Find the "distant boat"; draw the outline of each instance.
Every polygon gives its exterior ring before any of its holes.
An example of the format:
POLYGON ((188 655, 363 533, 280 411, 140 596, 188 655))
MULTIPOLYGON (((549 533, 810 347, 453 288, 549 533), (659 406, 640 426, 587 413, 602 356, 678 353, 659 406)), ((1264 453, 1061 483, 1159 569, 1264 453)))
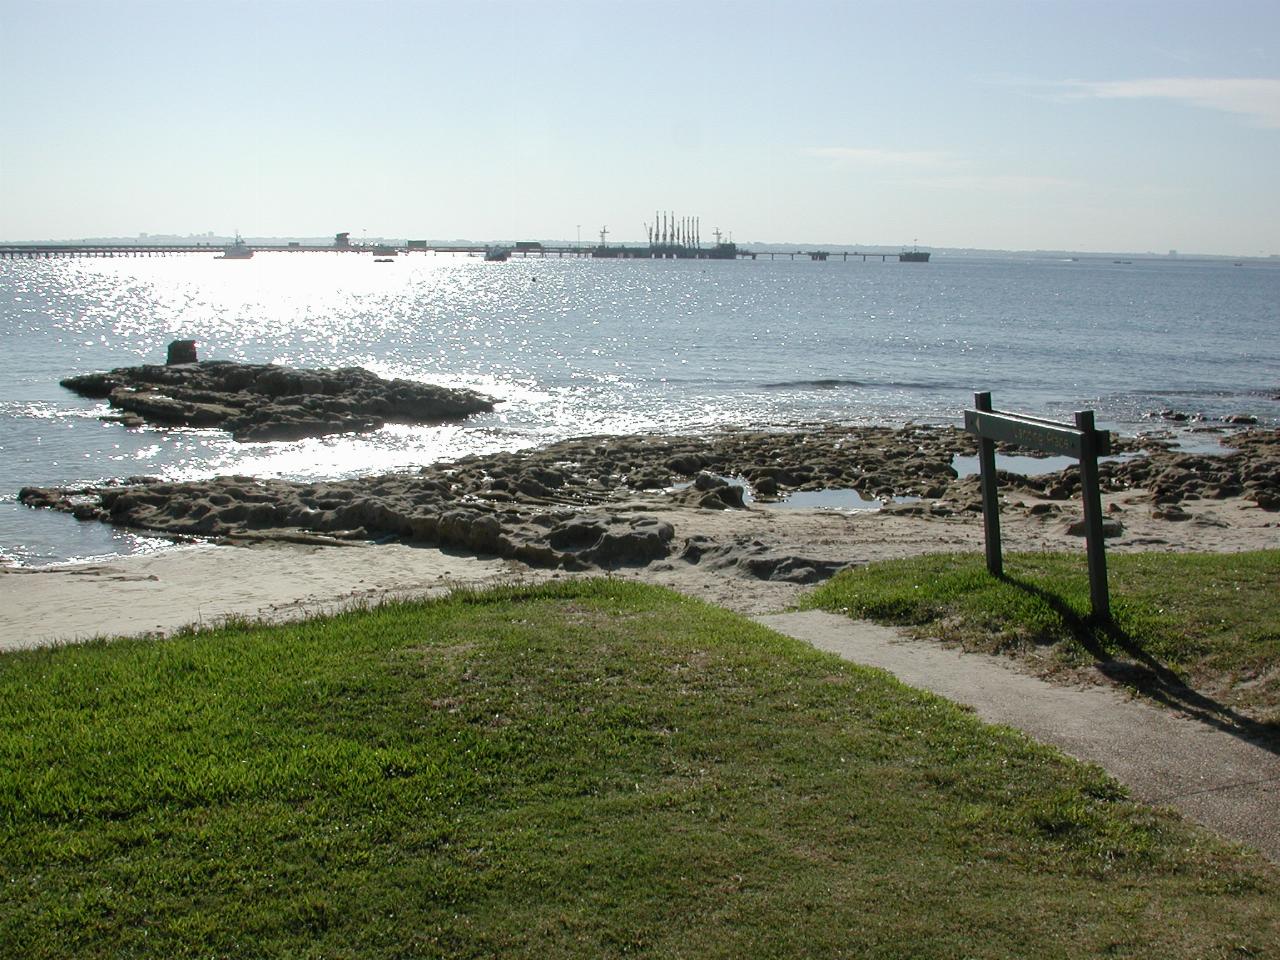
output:
POLYGON ((508 260, 511 252, 509 248, 498 246, 493 246, 485 248, 484 259, 487 262, 504 262, 508 260))
POLYGON ((899 261, 904 262, 927 263, 930 259, 930 252, 919 251, 917 246, 913 243, 913 249, 910 251, 902 251, 899 255, 899 261))
POLYGON ((391 263, 396 262, 394 256, 389 256, 387 257, 375 257, 373 262, 378 263, 391 263))
POLYGON ((226 259, 241 260, 253 258, 254 254, 253 249, 246 244, 239 233, 237 231, 233 243, 224 247, 223 254, 215 259, 226 259))

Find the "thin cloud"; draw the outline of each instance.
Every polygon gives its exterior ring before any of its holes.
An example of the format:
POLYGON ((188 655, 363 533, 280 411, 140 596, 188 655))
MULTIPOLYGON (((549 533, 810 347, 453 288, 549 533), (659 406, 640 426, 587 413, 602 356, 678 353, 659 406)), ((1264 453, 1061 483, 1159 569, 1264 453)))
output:
POLYGON ((815 147, 805 151, 807 155, 844 162, 892 166, 937 166, 949 163, 952 159, 950 154, 940 151, 907 151, 865 147, 815 147))
POLYGON ((1256 125, 1267 128, 1280 129, 1280 79, 1256 78, 1152 78, 1127 81, 1069 81, 1065 84, 1071 96, 1078 98, 1119 99, 1166 99, 1246 117, 1256 125))

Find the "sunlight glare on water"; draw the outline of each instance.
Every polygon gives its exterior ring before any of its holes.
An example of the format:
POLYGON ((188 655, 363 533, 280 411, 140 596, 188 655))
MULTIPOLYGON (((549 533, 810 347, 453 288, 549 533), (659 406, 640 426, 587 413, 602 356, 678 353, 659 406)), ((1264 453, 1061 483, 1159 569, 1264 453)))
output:
POLYGON ((209 255, 0 261, 0 420, 0 544, 14 555, 56 557, 60 550, 26 551, 27 528, 68 522, 20 508, 12 500, 22 485, 82 484, 136 475, 199 478, 225 473, 309 479, 406 470, 472 453, 519 449, 572 436, 659 431, 706 432, 728 425, 784 426, 813 421, 857 423, 958 422, 975 389, 992 390, 998 408, 1067 420, 1075 409, 1096 409, 1100 423, 1130 431, 1168 426, 1157 415, 1168 407, 1211 418, 1245 411, 1273 424, 1280 415, 1280 348, 1277 343, 1280 266, 1155 260, 1129 266, 1010 258, 937 257, 928 266, 856 261, 612 261, 536 258, 491 265, 476 257, 413 253, 383 265, 356 253, 262 253, 247 261, 220 261, 209 255), (316 367, 363 366, 380 375, 475 389, 499 400, 496 410, 449 426, 390 425, 374 433, 284 443, 238 444, 218 430, 130 429, 97 420, 107 405, 77 397, 57 384, 66 375, 163 360, 169 340, 195 338, 202 358, 316 367))

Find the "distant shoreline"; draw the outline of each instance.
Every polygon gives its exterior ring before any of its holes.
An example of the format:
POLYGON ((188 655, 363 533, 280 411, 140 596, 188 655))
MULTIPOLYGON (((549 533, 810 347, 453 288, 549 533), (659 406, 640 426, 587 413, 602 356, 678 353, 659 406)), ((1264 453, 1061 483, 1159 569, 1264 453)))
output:
MULTIPOLYGON (((1120 258, 1144 262, 1187 263, 1215 263, 1241 261, 1260 264, 1280 264, 1280 253, 1248 253, 1128 251, 1123 250, 1101 251, 1038 249, 1032 250, 936 246, 923 247, 943 259, 1050 259, 1109 260, 1120 258)), ((202 246, 215 250, 234 241, 234 237, 208 234, 192 235, 142 235, 127 236, 48 239, 0 239, 0 247, 24 247, 45 245, 128 246, 202 246)), ((745 240, 738 244, 758 254, 798 254, 818 250, 839 254, 896 255, 909 245, 880 243, 862 244, 821 241, 802 242, 745 240)), ((248 236, 243 239, 249 246, 286 247, 292 243, 307 249, 335 249, 332 236, 248 236)), ((429 247, 478 247, 515 244, 510 238, 427 238, 421 241, 429 247)), ((408 237, 365 237, 352 245, 361 250, 383 245, 406 247, 408 237)), ((547 238, 536 241, 547 246, 589 249, 591 244, 583 244, 580 240, 547 238)), ((644 238, 613 240, 612 245, 639 248, 648 245, 644 238)))

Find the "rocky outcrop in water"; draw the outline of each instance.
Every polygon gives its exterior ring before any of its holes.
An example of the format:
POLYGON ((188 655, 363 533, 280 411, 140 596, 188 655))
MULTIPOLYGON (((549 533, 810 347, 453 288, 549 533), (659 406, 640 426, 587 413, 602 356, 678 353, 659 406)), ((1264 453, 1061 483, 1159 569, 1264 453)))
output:
POLYGON ((18 494, 23 504, 60 510, 73 516, 178 536, 218 538, 343 541, 395 538, 572 569, 642 564, 669 555, 675 533, 670 523, 617 507, 620 502, 651 494, 668 506, 724 510, 743 509, 744 487, 726 482, 725 476, 743 477, 759 491, 855 486, 873 495, 941 495, 954 475, 949 463, 954 449, 966 449, 967 437, 954 429, 822 427, 798 432, 731 432, 712 438, 649 436, 599 437, 568 441, 536 450, 471 457, 402 474, 313 483, 233 477, 191 482, 165 482, 146 478, 82 489, 25 488, 18 494))
MULTIPOLYGON (((24 488, 18 496, 24 504, 61 510, 77 517, 186 537, 343 541, 391 538, 522 560, 532 565, 577 569, 648 564, 676 551, 674 527, 645 510, 741 510, 745 488, 724 478, 743 478, 760 502, 798 490, 854 488, 866 498, 904 496, 920 498, 887 510, 940 517, 981 512, 977 477, 957 478, 951 462, 955 453, 974 453, 974 438, 953 428, 820 427, 789 432, 735 431, 708 438, 657 436, 594 437, 562 442, 534 450, 468 457, 411 473, 309 483, 234 477, 176 484, 146 478, 82 489, 24 488)), ((1280 504, 1280 430, 1249 430, 1229 438, 1235 450, 1220 456, 1182 454, 1156 448, 1146 455, 1100 465, 1104 489, 1116 491, 1146 486, 1156 507, 1176 519, 1176 500, 1239 495, 1271 510, 1280 504)), ((803 582, 829 575, 833 568, 805 558, 718 551, 715 544, 685 542, 685 562, 732 563, 746 575, 803 582)), ((1054 516, 1054 501, 1079 498, 1078 469, 1036 477, 1001 472, 1002 493, 1027 492, 1039 500, 1025 509, 1054 516)), ((1120 449, 1135 449, 1134 442, 1116 443, 1120 449)))
POLYGON ((110 417, 135 427, 145 423, 169 426, 217 427, 228 430, 239 441, 277 441, 379 429, 388 422, 431 423, 459 420, 474 413, 493 410, 494 400, 478 393, 400 379, 385 380, 362 368, 295 369, 269 364, 250 364, 218 360, 122 368, 63 379, 61 385, 83 396, 106 400, 118 414, 110 417))
POLYGON ((24 488, 19 495, 25 505, 63 510, 82 520, 95 520, 172 535, 245 541, 268 540, 329 543, 393 538, 520 560, 536 566, 576 569, 642 564, 666 556, 675 531, 670 524, 643 515, 627 516, 601 511, 497 503, 457 494, 448 477, 403 475, 348 482, 297 483, 242 477, 222 477, 207 481, 169 483, 150 479, 83 489, 24 488))

